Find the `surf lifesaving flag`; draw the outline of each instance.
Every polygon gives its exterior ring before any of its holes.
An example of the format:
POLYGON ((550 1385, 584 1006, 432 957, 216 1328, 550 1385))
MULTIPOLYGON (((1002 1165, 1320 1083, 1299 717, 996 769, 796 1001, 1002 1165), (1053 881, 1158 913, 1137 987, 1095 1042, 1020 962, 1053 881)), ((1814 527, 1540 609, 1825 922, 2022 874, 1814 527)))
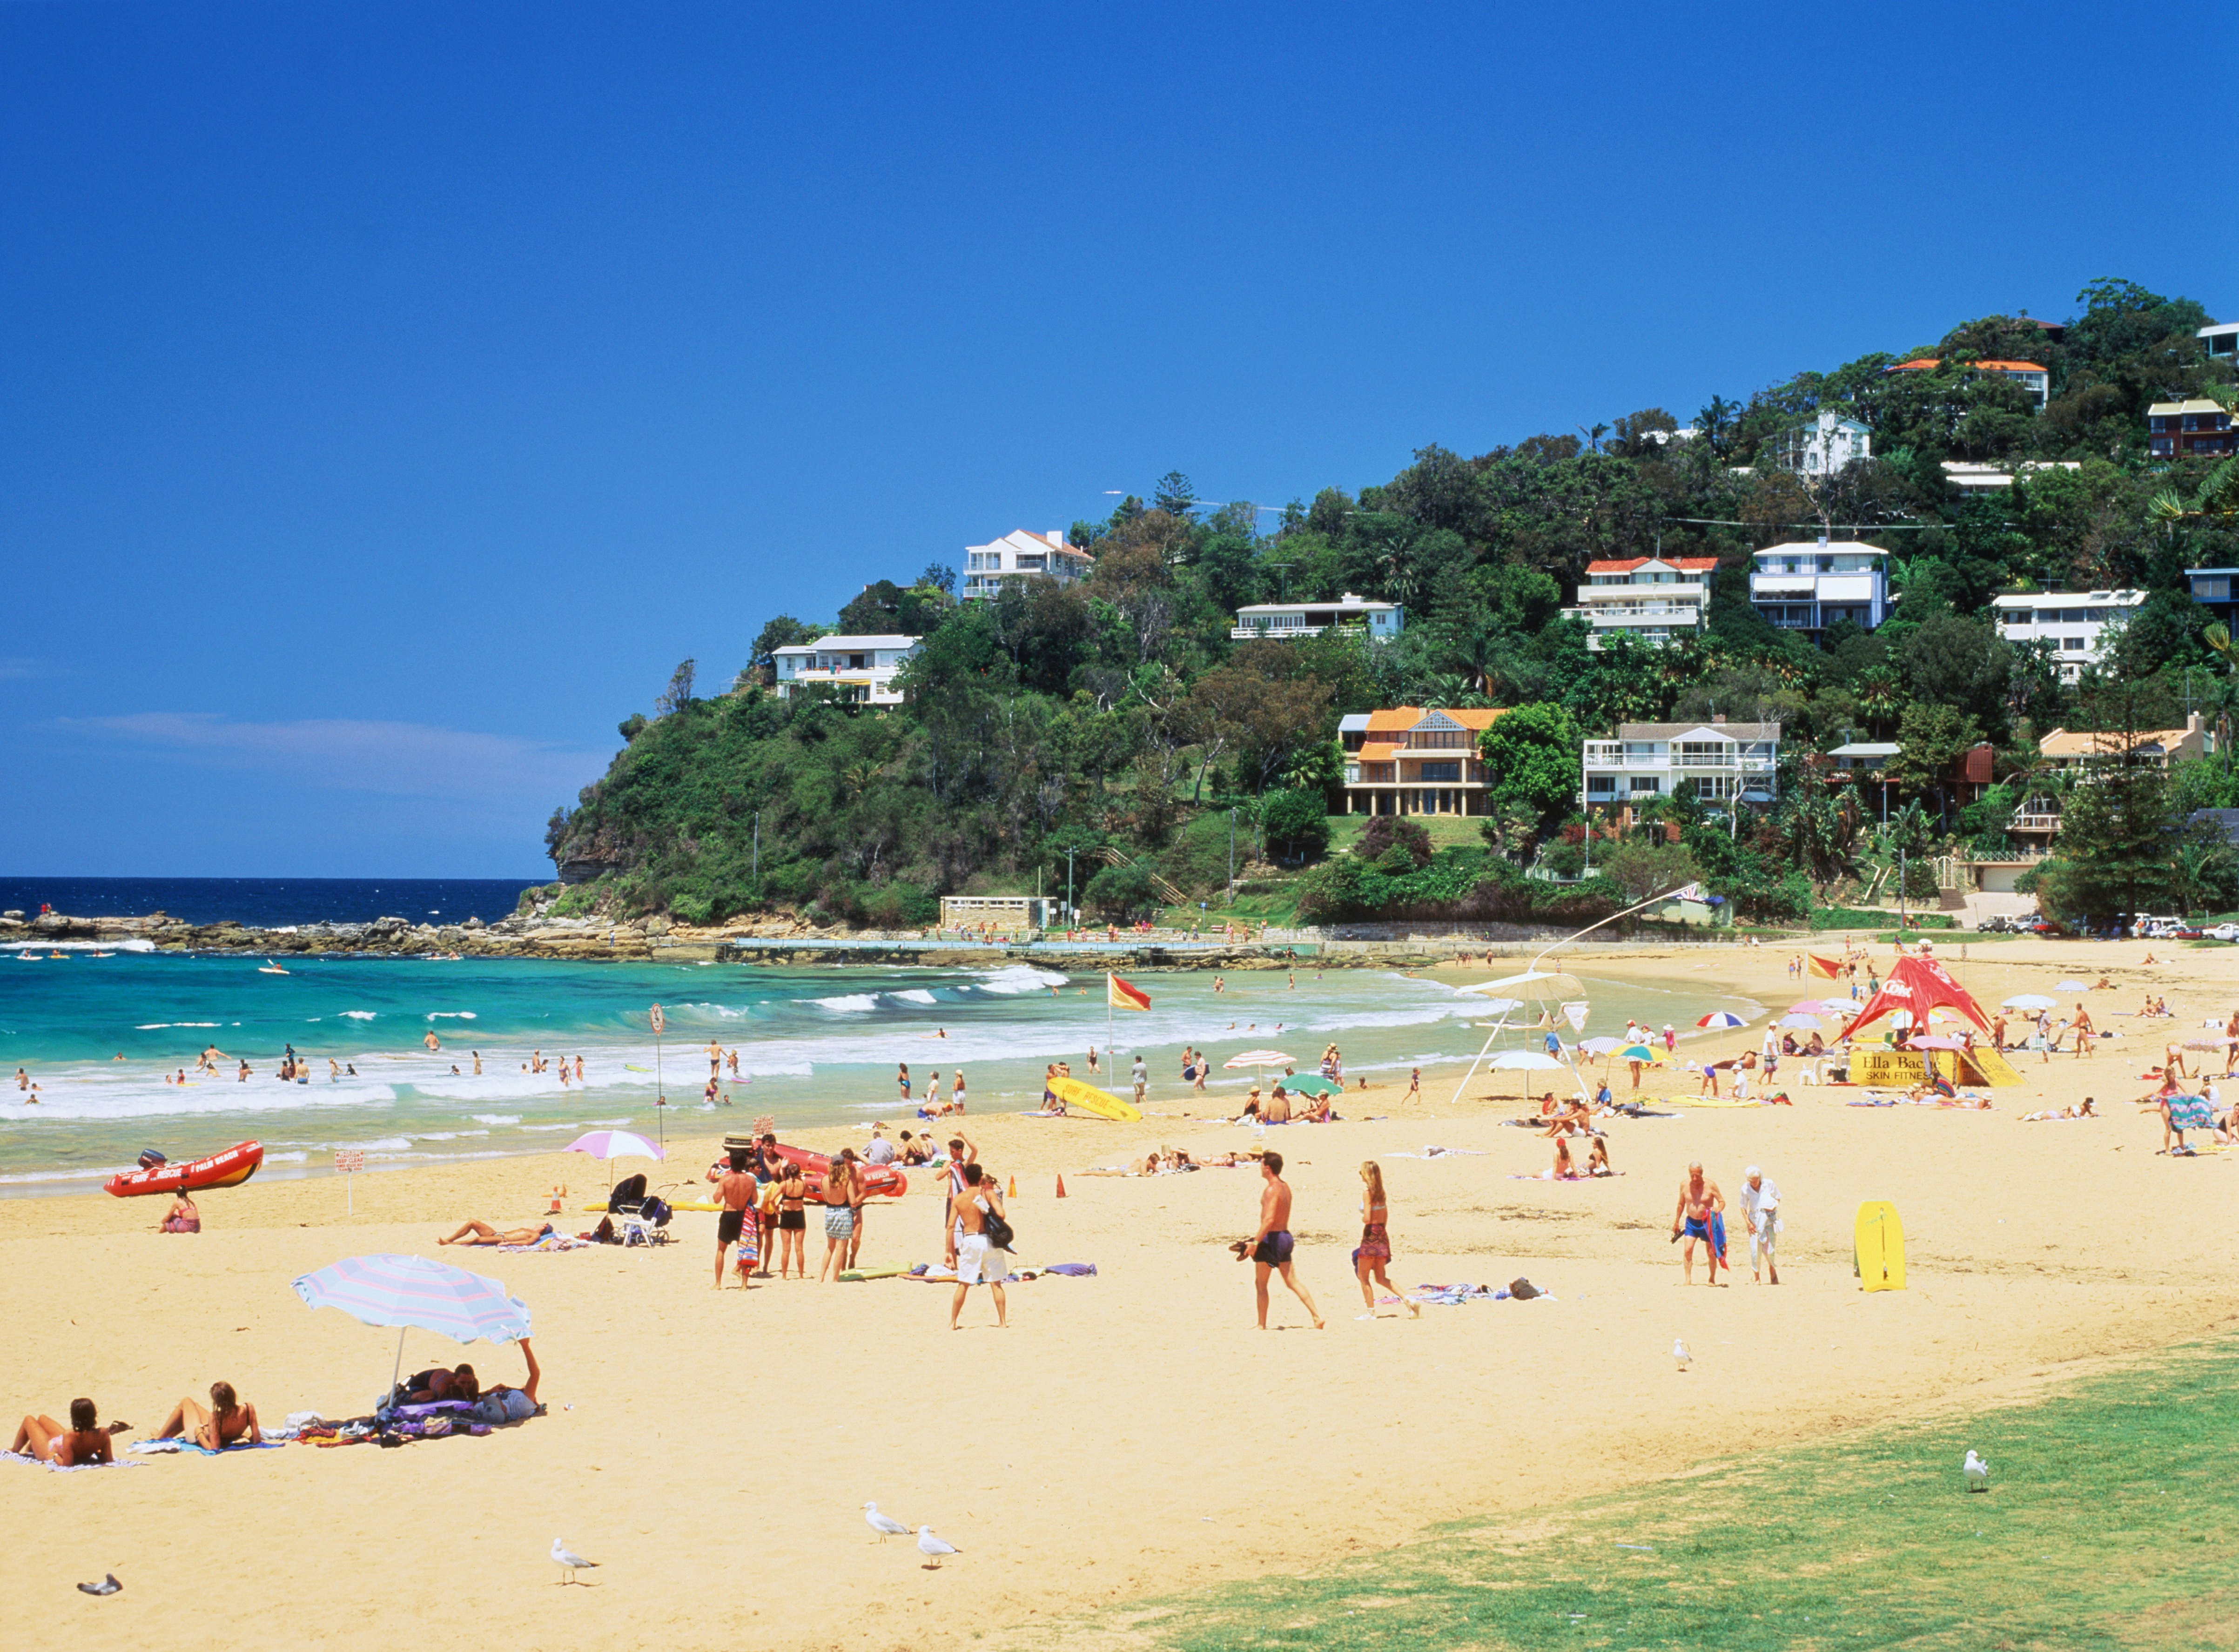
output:
POLYGON ((1841 965, 1837 961, 1807 953, 1808 965, 1810 974, 1823 979, 1840 979, 1841 965))
POLYGON ((1111 972, 1107 972, 1107 1003, 1111 1007, 1147 1012, 1152 1000, 1147 993, 1111 972))

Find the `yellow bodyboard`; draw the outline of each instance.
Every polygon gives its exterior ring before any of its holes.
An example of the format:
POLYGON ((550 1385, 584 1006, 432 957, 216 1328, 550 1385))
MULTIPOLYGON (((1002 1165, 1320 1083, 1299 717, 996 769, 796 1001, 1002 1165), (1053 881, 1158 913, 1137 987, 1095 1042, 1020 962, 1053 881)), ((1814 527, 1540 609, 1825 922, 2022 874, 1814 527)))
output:
POLYGON ((1857 1270, 1865 1292, 1905 1289, 1904 1240, 1901 1221, 1894 1204, 1884 1201, 1862 1202, 1857 1215, 1855 1234, 1857 1270))
POLYGON ((1983 1045, 1977 1045, 1967 1053, 1966 1059, 1982 1074, 1984 1080, 1993 1087, 2017 1086, 2023 1082, 2020 1075, 2001 1054, 1983 1045))
POLYGON ((1144 1115, 1130 1103, 1071 1077, 1059 1077, 1049 1081, 1047 1088, 1071 1111, 1083 1111, 1116 1122, 1130 1123, 1139 1122, 1144 1115))

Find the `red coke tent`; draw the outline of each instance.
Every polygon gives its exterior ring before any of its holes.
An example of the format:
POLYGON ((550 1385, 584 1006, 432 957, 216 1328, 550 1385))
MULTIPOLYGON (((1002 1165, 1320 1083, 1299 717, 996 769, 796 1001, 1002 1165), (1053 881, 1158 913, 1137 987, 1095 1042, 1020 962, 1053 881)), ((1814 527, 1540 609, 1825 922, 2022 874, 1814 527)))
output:
POLYGON ((1952 1007, 1987 1032, 1990 1023, 1977 1002, 1939 963, 1931 959, 1904 957, 1893 963, 1887 979, 1845 1032, 1844 1037, 1855 1038, 1866 1025, 1897 1009, 1911 1012, 1911 1026, 1917 1032, 1927 1029, 1929 1012, 1936 1007, 1952 1007))

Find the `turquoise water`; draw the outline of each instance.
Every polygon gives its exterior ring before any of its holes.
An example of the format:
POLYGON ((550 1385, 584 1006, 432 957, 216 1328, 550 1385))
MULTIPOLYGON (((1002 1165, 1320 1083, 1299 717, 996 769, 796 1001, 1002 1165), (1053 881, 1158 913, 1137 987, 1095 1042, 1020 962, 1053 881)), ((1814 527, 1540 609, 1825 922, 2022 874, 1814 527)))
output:
MULTIPOLYGON (((146 1145, 179 1160, 256 1137, 267 1144, 266 1176, 322 1170, 342 1147, 363 1151, 369 1166, 549 1150, 584 1127, 699 1128, 769 1113, 783 1129, 905 1118, 894 1077, 907 1061, 921 1098, 933 1072, 967 1071, 973 1112, 1033 1108, 1046 1061, 1066 1058, 1084 1078, 1086 1049, 1106 1044, 1103 980, 1020 965, 987 969, 775 970, 749 965, 575 964, 521 959, 304 959, 269 975, 256 957, 116 952, 103 958, 81 946, 57 959, 0 959, 0 1193, 76 1191, 129 1165, 146 1145), (723 1069, 728 1110, 701 1103, 710 1039, 739 1054, 739 1078, 723 1069), (582 1085, 527 1070, 538 1053, 584 1061, 582 1085), (289 1044, 311 1064, 309 1083, 280 1082, 277 1064, 289 1044), (196 1074, 196 1053, 212 1043, 225 1055, 220 1077, 196 1074), (28 1107, 12 1076, 20 1065, 38 1087, 40 1105, 28 1107), (657 1047, 648 1012, 661 1003, 668 1031, 657 1047)), ((1153 1105, 1190 1106, 1175 1074, 1185 1042, 1209 1050, 1214 1061, 1272 1045, 1308 1070, 1335 1041, 1352 1075, 1467 1057, 1483 1042, 1484 1000, 1393 972, 1241 972, 1217 997, 1208 972, 1142 972, 1153 1007, 1115 1021, 1122 1052, 1146 1056, 1153 1105)), ((1763 1006, 1716 990, 1675 992, 1588 976, 1589 1033, 1620 1032, 1628 1016, 1683 1025, 1714 1007, 1756 1017, 1763 1006)), ((1214 1091, 1249 1085, 1251 1073, 1219 1073, 1214 1091)))

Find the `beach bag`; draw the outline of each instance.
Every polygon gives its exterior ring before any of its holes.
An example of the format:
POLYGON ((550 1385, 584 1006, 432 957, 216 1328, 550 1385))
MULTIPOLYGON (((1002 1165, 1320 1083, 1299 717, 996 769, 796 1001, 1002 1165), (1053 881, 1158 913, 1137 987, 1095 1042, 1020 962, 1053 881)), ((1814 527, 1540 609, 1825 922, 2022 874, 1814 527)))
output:
POLYGON ((1527 1300, 1534 1298, 1543 1293, 1525 1277, 1519 1277, 1510 1284, 1509 1293, 1512 1299, 1527 1300))
POLYGON ((991 1210, 987 1214, 984 1229, 992 1248, 1007 1251, 1012 1249, 1015 1236, 1014 1228, 1000 1215, 991 1210))
POLYGON ((638 1173, 624 1178, 615 1185, 610 1195, 608 1209, 612 1211, 622 1205, 638 1204, 645 1198, 648 1178, 643 1173, 638 1173))

